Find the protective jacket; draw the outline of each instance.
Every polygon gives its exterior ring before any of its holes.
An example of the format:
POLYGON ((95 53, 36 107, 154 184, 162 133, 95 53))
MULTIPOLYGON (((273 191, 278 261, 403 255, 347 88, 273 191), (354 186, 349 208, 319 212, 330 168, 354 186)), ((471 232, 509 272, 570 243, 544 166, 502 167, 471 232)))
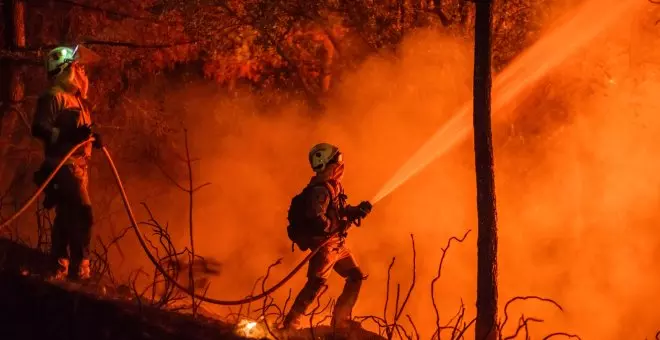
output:
MULTIPOLYGON (((91 125, 91 119, 88 107, 80 96, 66 91, 59 87, 53 86, 39 97, 35 114, 32 125, 32 135, 44 141, 45 155, 46 162, 52 165, 57 164, 71 149, 74 145, 71 140, 71 136, 73 135, 76 128, 85 125, 91 125)), ((76 152, 67 162, 69 164, 77 164, 82 162, 86 163, 91 156, 92 144, 87 144, 76 152)))

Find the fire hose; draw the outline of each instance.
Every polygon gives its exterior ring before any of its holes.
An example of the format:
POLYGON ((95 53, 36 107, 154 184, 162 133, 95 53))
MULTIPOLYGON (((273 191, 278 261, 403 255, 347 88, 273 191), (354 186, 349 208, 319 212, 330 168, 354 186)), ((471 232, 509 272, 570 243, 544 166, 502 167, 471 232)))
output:
MULTIPOLYGON (((257 295, 249 296, 240 300, 223 300, 211 298, 195 293, 193 289, 186 288, 179 283, 164 269, 156 258, 149 249, 136 219, 134 215, 118 171, 106 147, 101 147, 104 155, 113 173, 116 184, 120 192, 123 204, 130 221, 131 226, 135 233, 142 248, 149 259, 156 268, 163 276, 167 280, 177 288, 192 297, 201 301, 217 305, 223 305, 227 306, 244 304, 256 301, 268 296, 280 288, 299 272, 306 263, 326 244, 331 240, 329 239, 324 242, 318 247, 312 251, 280 281, 268 289, 257 295)), ((67 160, 80 148, 88 143, 93 142, 93 137, 76 145, 71 150, 54 169, 33 195, 27 200, 25 204, 10 217, 6 220, 0 223, 0 231, 17 219, 39 196, 53 179, 59 170, 65 165, 67 160)), ((359 220, 352 222, 359 226, 359 220)))

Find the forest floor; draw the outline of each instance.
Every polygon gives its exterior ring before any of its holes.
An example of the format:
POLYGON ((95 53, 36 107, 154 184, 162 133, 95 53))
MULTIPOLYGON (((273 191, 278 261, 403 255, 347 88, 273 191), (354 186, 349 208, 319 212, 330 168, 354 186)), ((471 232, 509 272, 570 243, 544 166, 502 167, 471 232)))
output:
MULTIPOLYGON (((166 310, 144 305, 124 294, 112 292, 100 285, 82 285, 74 283, 50 281, 35 273, 43 273, 48 260, 47 256, 41 252, 23 245, 4 239, 0 239, 0 339, 74 340, 79 339, 147 339, 168 340, 247 339, 236 334, 235 325, 221 321, 202 311, 195 317, 189 314, 166 310)), ((363 330, 342 335, 335 333, 327 326, 315 327, 313 332, 308 329, 284 333, 275 332, 267 337, 281 339, 311 339, 313 334, 316 339, 384 339, 376 334, 363 330)))

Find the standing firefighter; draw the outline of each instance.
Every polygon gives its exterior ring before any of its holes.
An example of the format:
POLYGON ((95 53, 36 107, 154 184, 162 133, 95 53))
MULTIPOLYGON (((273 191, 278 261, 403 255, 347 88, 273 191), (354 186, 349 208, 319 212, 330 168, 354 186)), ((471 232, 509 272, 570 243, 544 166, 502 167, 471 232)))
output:
POLYGON ((68 277, 72 279, 80 278, 84 280, 90 277, 89 249, 93 220, 91 203, 88 191, 88 166, 92 148, 102 148, 101 140, 98 134, 92 133, 90 113, 86 102, 88 83, 84 64, 89 63, 89 58, 95 56, 90 50, 84 50, 89 57, 83 58, 85 54, 81 55, 81 50, 78 46, 74 49, 67 47, 58 47, 48 53, 46 64, 50 88, 39 97, 32 125, 32 135, 44 142, 45 159, 40 169, 35 174, 35 182, 40 185, 69 151, 76 145, 94 136, 95 140, 93 145, 87 144, 76 151, 65 163, 46 190, 44 207, 48 209, 55 207, 56 216, 52 227, 51 238, 51 254, 54 259, 54 278, 61 279, 68 277))
POLYGON ((283 329, 297 329, 301 327, 301 320, 307 308, 315 299, 325 285, 332 269, 346 279, 344 288, 336 303, 332 323, 336 328, 347 328, 352 325, 351 314, 359 293, 362 281, 366 278, 358 266, 349 249, 345 246, 346 230, 353 223, 357 223, 371 211, 371 204, 365 201, 356 206, 345 205, 346 197, 341 183, 344 170, 342 155, 337 147, 326 143, 322 143, 313 147, 309 154, 309 161, 316 174, 302 192, 293 199, 289 211, 289 222, 288 233, 290 238, 301 250, 314 249, 322 245, 321 249, 310 260, 308 269, 307 282, 297 297, 284 321, 283 329))

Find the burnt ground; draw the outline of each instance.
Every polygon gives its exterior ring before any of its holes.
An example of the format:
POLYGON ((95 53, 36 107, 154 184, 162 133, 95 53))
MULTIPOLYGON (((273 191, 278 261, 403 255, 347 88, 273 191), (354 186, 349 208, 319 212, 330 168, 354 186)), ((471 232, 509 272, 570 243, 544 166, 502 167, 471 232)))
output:
MULTIPOLYGON (((102 296, 97 293, 97 289, 71 284, 64 284, 45 281, 41 276, 30 274, 42 272, 48 259, 43 253, 0 238, 0 339, 5 340, 21 339, 57 340, 100 339, 126 340, 131 339, 181 340, 230 339, 245 339, 234 334, 232 325, 208 317, 200 316, 194 318, 190 315, 139 305, 136 301, 113 297, 108 294, 102 296)), ((333 334, 329 327, 319 327, 313 331, 316 338, 383 339, 376 334, 362 330, 352 332, 349 336, 333 334)), ((310 339, 312 332, 308 329, 286 334, 276 334, 279 339, 310 339)))

